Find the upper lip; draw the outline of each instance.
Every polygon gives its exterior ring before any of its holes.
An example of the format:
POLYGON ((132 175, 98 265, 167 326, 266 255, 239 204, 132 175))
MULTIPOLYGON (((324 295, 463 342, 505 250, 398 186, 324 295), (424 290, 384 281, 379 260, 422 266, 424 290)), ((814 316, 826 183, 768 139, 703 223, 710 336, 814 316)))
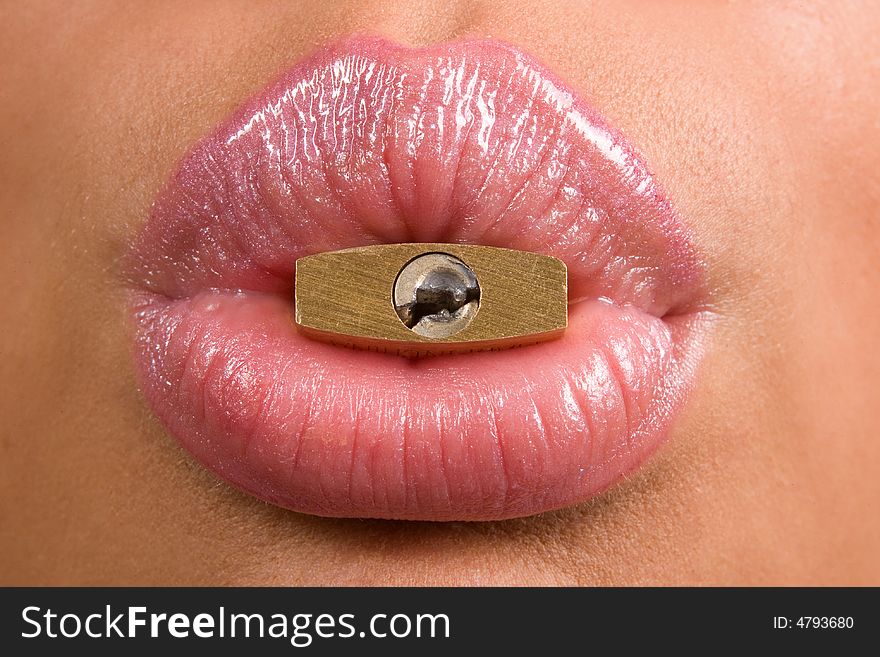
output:
POLYGON ((193 454, 225 478, 263 498, 291 508, 319 514, 432 519, 493 519, 528 514, 576 502, 596 493, 644 460, 663 440, 687 390, 699 349, 703 266, 684 225, 633 148, 590 107, 535 61, 511 46, 480 39, 411 50, 380 39, 353 38, 336 43, 301 62, 194 147, 157 200, 125 268, 132 283, 138 361, 144 390, 158 416, 193 454), (412 241, 477 243, 546 253, 564 260, 569 269, 570 329, 559 342, 496 354, 475 354, 415 361, 312 343, 296 334, 290 319, 295 260, 302 255, 371 243, 412 241))

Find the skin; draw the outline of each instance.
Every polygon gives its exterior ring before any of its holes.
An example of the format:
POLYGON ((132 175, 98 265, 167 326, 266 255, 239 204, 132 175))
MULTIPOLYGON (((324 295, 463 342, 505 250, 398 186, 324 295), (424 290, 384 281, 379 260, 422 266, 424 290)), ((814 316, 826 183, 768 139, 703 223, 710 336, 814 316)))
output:
POLYGON ((0 322, 0 584, 880 584, 880 385, 878 288, 880 253, 880 12, 874 3, 684 2, 661 6, 635 2, 427 2, 406 6, 383 0, 366 3, 7 3, 0 29, 0 276, 5 282, 0 322), (190 145, 283 70, 326 40, 353 32, 376 33, 413 46, 472 35, 502 38, 534 54, 588 99, 640 149, 685 220, 707 262, 717 320, 690 402, 665 446, 646 466, 590 503, 540 516, 497 523, 423 523, 318 519, 269 506, 222 483, 190 459, 149 412, 134 380, 124 285, 117 267, 161 186, 190 145))

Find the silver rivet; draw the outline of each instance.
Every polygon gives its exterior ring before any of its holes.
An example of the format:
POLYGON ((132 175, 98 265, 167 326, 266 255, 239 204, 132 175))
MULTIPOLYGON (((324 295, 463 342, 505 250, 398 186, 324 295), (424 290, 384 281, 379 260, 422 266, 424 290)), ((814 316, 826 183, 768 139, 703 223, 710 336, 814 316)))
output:
POLYGON ((446 338, 459 332, 469 325, 478 312, 480 300, 480 287, 474 272, 460 259, 445 253, 426 253, 411 260, 400 270, 394 284, 393 299, 395 309, 402 322, 415 333, 430 338, 446 338))

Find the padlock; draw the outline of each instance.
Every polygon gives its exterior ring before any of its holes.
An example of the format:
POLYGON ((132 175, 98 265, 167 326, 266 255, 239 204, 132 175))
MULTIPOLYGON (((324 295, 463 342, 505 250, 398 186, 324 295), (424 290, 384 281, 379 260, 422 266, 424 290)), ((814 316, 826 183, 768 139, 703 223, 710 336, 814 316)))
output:
POLYGON ((430 243, 405 243, 367 246, 305 256, 296 261, 295 286, 295 320, 300 332, 309 337, 341 346, 395 353, 408 357, 503 349, 538 343, 560 336, 568 326, 567 271, 564 263, 553 257, 530 252, 481 245, 430 243))

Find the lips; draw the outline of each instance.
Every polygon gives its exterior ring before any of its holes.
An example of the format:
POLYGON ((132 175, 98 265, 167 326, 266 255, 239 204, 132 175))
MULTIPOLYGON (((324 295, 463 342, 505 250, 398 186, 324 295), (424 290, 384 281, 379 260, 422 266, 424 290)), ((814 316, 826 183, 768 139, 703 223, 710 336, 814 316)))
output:
POLYGON ((689 389, 700 354, 704 324, 701 303, 704 268, 681 221, 633 148, 552 74, 516 48, 489 41, 467 41, 411 50, 379 39, 351 39, 336 44, 301 62, 193 148, 158 198, 125 266, 132 292, 136 360, 144 393, 159 418, 188 451, 225 480, 263 499, 294 510, 320 515, 438 520, 510 518, 571 505, 595 495, 644 462, 665 439, 689 389), (512 350, 414 359, 347 349, 310 340, 298 333, 292 319, 295 260, 302 256, 356 246, 397 242, 462 242, 538 252, 563 259, 569 271, 569 327, 561 340, 512 350))

